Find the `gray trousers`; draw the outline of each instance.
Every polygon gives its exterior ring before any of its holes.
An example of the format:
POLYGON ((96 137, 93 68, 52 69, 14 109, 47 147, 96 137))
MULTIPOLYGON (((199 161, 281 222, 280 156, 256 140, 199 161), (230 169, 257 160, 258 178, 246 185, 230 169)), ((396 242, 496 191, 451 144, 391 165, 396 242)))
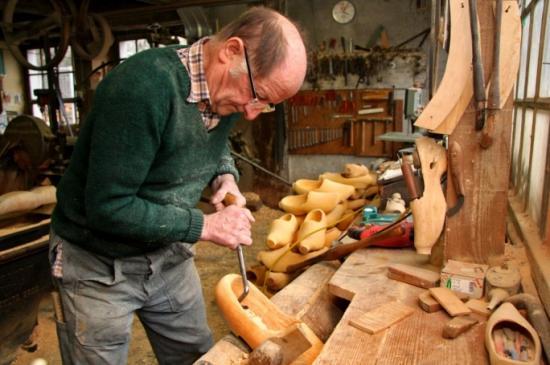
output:
POLYGON ((156 356, 160 364, 191 364, 214 344, 207 324, 200 282, 192 257, 191 245, 180 242, 173 243, 149 254, 119 259, 112 259, 94 254, 66 241, 52 232, 50 240, 50 262, 54 263, 57 245, 62 244, 63 277, 55 280, 60 293, 64 317, 64 322, 57 321, 57 330, 64 365, 75 364, 126 364, 133 314, 137 314, 143 325, 156 356))

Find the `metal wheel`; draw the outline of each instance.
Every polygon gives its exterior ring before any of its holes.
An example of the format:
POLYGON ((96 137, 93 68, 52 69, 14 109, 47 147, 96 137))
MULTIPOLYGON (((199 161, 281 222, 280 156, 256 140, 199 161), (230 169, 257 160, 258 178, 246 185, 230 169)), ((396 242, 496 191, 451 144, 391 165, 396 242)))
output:
POLYGON ((38 21, 25 21, 17 23, 13 21, 18 0, 8 0, 4 9, 3 16, 3 31, 8 47, 16 59, 24 66, 30 69, 39 70, 45 70, 57 66, 63 58, 69 45, 70 29, 70 23, 65 11, 63 3, 59 0, 49 0, 53 11, 38 21), (55 48, 54 53, 50 58, 49 62, 45 62, 43 66, 31 64, 27 59, 19 47, 24 42, 34 39, 40 39, 44 39, 45 47, 50 48, 55 48), (54 36, 58 37, 56 46, 52 45, 48 42, 54 36))
POLYGON ((69 5, 73 20, 73 36, 71 39, 71 46, 80 58, 87 60, 91 60, 104 53, 109 49, 113 42, 113 37, 110 26, 105 18, 98 14, 88 13, 89 0, 83 1, 78 12, 72 0, 67 0, 69 5))

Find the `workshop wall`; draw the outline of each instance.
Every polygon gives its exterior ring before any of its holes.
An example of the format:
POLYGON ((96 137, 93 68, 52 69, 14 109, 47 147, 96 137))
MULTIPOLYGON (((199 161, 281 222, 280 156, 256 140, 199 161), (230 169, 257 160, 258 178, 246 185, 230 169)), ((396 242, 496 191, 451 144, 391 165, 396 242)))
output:
POLYGON ((21 67, 7 48, 1 47, 0 49, 2 53, 5 73, 3 77, 2 84, 3 89, 2 96, 2 102, 4 110, 18 114, 23 112, 25 102, 24 99, 24 81, 21 67))
MULTIPOLYGON (((349 24, 340 24, 332 19, 332 9, 337 1, 309 0, 287 2, 287 12, 289 17, 299 23, 306 32, 309 51, 315 51, 324 43, 327 47, 332 39, 336 39, 335 52, 343 51, 340 37, 344 37, 347 43, 366 47, 372 38, 376 38, 377 33, 383 26, 391 47, 395 46, 430 27, 430 10, 427 1, 379 0, 361 1, 353 1, 357 12, 354 18, 349 24)), ((282 173, 292 181, 298 178, 317 178, 318 174, 325 171, 339 171, 345 163, 353 162, 367 165, 374 159, 347 155, 310 155, 287 154, 284 164, 286 170, 282 173)), ((415 72, 413 63, 408 59, 400 57, 376 77, 369 79, 369 85, 361 84, 358 88, 406 88, 415 86, 426 88, 426 72, 419 74, 415 72)), ((356 87, 358 75, 349 75, 347 85, 344 84, 344 77, 338 76, 332 81, 321 81, 317 86, 323 89, 347 89, 356 87)), ((426 40, 421 49, 422 61, 425 65, 430 42, 426 40)), ((420 39, 416 39, 404 47, 413 48, 420 44, 420 39)), ((395 98, 403 98, 403 90, 396 92, 395 98)), ((306 82, 302 89, 310 89, 314 86, 306 82)))

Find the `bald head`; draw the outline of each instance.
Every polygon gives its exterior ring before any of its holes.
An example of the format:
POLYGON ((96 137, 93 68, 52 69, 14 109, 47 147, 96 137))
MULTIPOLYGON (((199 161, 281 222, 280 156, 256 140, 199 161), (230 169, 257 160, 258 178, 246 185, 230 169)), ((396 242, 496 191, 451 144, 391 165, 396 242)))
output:
POLYGON ((251 68, 256 77, 265 79, 282 76, 291 83, 290 87, 297 91, 304 81, 307 65, 306 51, 302 35, 296 25, 276 11, 263 7, 252 7, 231 23, 226 26, 215 36, 215 40, 222 42, 232 37, 239 37, 243 42, 249 54, 251 68))

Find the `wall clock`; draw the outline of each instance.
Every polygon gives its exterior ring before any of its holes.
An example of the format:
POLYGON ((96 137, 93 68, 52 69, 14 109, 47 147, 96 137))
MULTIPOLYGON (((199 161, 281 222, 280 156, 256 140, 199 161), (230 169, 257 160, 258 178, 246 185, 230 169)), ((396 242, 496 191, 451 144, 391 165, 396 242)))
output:
POLYGON ((334 6, 332 10, 332 16, 335 21, 341 24, 345 24, 350 22, 354 17, 356 12, 355 7, 352 2, 346 0, 342 0, 337 2, 334 6))

